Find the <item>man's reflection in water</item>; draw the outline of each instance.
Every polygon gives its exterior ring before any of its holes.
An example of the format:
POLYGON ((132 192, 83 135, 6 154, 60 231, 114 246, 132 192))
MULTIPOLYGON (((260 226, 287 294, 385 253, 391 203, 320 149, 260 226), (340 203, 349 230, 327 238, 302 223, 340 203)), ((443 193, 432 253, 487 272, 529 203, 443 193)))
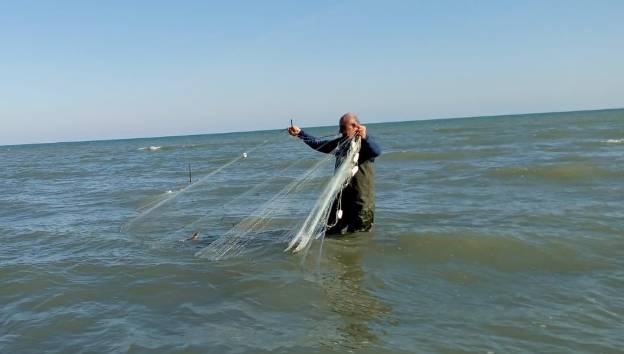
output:
POLYGON ((361 234, 356 237, 345 236, 339 239, 325 239, 323 247, 323 261, 321 270, 322 274, 321 284, 328 298, 330 307, 333 311, 341 315, 343 323, 337 328, 344 340, 341 344, 353 348, 359 348, 378 341, 378 337, 369 326, 374 322, 382 323, 383 318, 390 313, 391 308, 376 297, 366 287, 363 283, 365 276, 362 264, 363 254, 368 245, 372 242, 370 234, 361 234))

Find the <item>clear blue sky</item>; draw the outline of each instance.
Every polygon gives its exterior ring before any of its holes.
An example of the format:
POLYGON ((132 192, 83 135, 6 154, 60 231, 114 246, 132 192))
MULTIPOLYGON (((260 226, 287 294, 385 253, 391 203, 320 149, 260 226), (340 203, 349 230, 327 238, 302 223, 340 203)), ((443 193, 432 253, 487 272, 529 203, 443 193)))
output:
POLYGON ((364 122, 371 122, 618 107, 624 107, 624 1, 222 1, 0 1, 0 144, 174 135, 277 128, 285 126, 291 116, 302 126, 333 125, 344 111, 355 111, 364 122))

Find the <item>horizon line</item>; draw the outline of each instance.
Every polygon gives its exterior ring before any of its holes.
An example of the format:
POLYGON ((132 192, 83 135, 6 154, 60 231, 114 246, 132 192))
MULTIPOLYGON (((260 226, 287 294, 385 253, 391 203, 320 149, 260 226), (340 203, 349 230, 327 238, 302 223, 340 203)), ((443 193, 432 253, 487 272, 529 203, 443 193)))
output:
MULTIPOLYGON (((0 147, 7 147, 33 145, 57 144, 78 143, 109 141, 135 140, 142 139, 152 139, 199 136, 206 135, 221 135, 247 133, 260 132, 264 132, 280 130, 282 128, 271 128, 269 129, 243 130, 241 131, 229 131, 209 133, 184 134, 157 136, 132 137, 126 138, 109 138, 85 140, 54 141, 46 142, 23 143, 15 144, 0 144, 0 147)), ((624 107, 613 107, 611 108, 588 109, 574 110, 568 110, 544 112, 538 112, 516 113, 479 116, 442 117, 435 118, 415 119, 377 122, 368 122, 365 124, 382 124, 401 123, 422 121, 445 120, 480 118, 489 118, 508 117, 523 116, 539 114, 555 114, 581 112, 594 112, 603 111, 624 110, 624 107)), ((320 128, 331 127, 334 125, 322 125, 318 126, 311 126, 307 128, 320 128)))

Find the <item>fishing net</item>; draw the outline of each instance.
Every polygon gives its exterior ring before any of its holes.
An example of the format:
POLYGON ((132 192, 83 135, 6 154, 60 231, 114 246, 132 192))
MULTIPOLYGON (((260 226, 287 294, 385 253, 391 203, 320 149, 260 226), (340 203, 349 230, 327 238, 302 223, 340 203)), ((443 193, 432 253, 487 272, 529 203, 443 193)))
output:
MULTIPOLYGON (((339 204, 332 211, 332 206, 357 170, 357 162, 361 140, 357 139, 341 139, 333 153, 324 155, 314 155, 315 159, 280 159, 274 166, 253 166, 254 151, 261 152, 267 141, 247 150, 240 155, 211 170, 193 183, 177 190, 161 194, 146 202, 139 210, 139 214, 122 227, 124 231, 155 235, 161 235, 161 239, 170 238, 181 240, 193 234, 202 233, 202 240, 209 242, 195 254, 199 257, 217 260, 240 255, 252 250, 276 243, 283 243, 287 251, 306 254, 313 240, 322 239, 328 227, 331 212, 337 213, 333 219, 338 220, 342 215, 339 204), (248 168, 254 168, 253 181, 248 172, 248 168)), ((267 159, 263 159, 255 164, 266 164, 267 159)), ((328 142, 338 137, 325 137, 328 142)))

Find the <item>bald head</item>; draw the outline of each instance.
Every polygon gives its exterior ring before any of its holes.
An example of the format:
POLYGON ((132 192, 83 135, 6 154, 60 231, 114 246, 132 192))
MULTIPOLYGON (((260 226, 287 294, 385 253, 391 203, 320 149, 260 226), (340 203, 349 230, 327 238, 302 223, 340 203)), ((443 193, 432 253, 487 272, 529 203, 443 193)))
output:
POLYGON ((359 121, 356 115, 352 112, 348 112, 342 116, 339 121, 340 131, 341 134, 346 137, 353 137, 356 131, 356 127, 359 125, 359 121))
POLYGON ((339 121, 340 124, 347 123, 359 123, 359 121, 357 117, 354 113, 350 112, 348 112, 343 115, 343 117, 342 115, 339 121))

